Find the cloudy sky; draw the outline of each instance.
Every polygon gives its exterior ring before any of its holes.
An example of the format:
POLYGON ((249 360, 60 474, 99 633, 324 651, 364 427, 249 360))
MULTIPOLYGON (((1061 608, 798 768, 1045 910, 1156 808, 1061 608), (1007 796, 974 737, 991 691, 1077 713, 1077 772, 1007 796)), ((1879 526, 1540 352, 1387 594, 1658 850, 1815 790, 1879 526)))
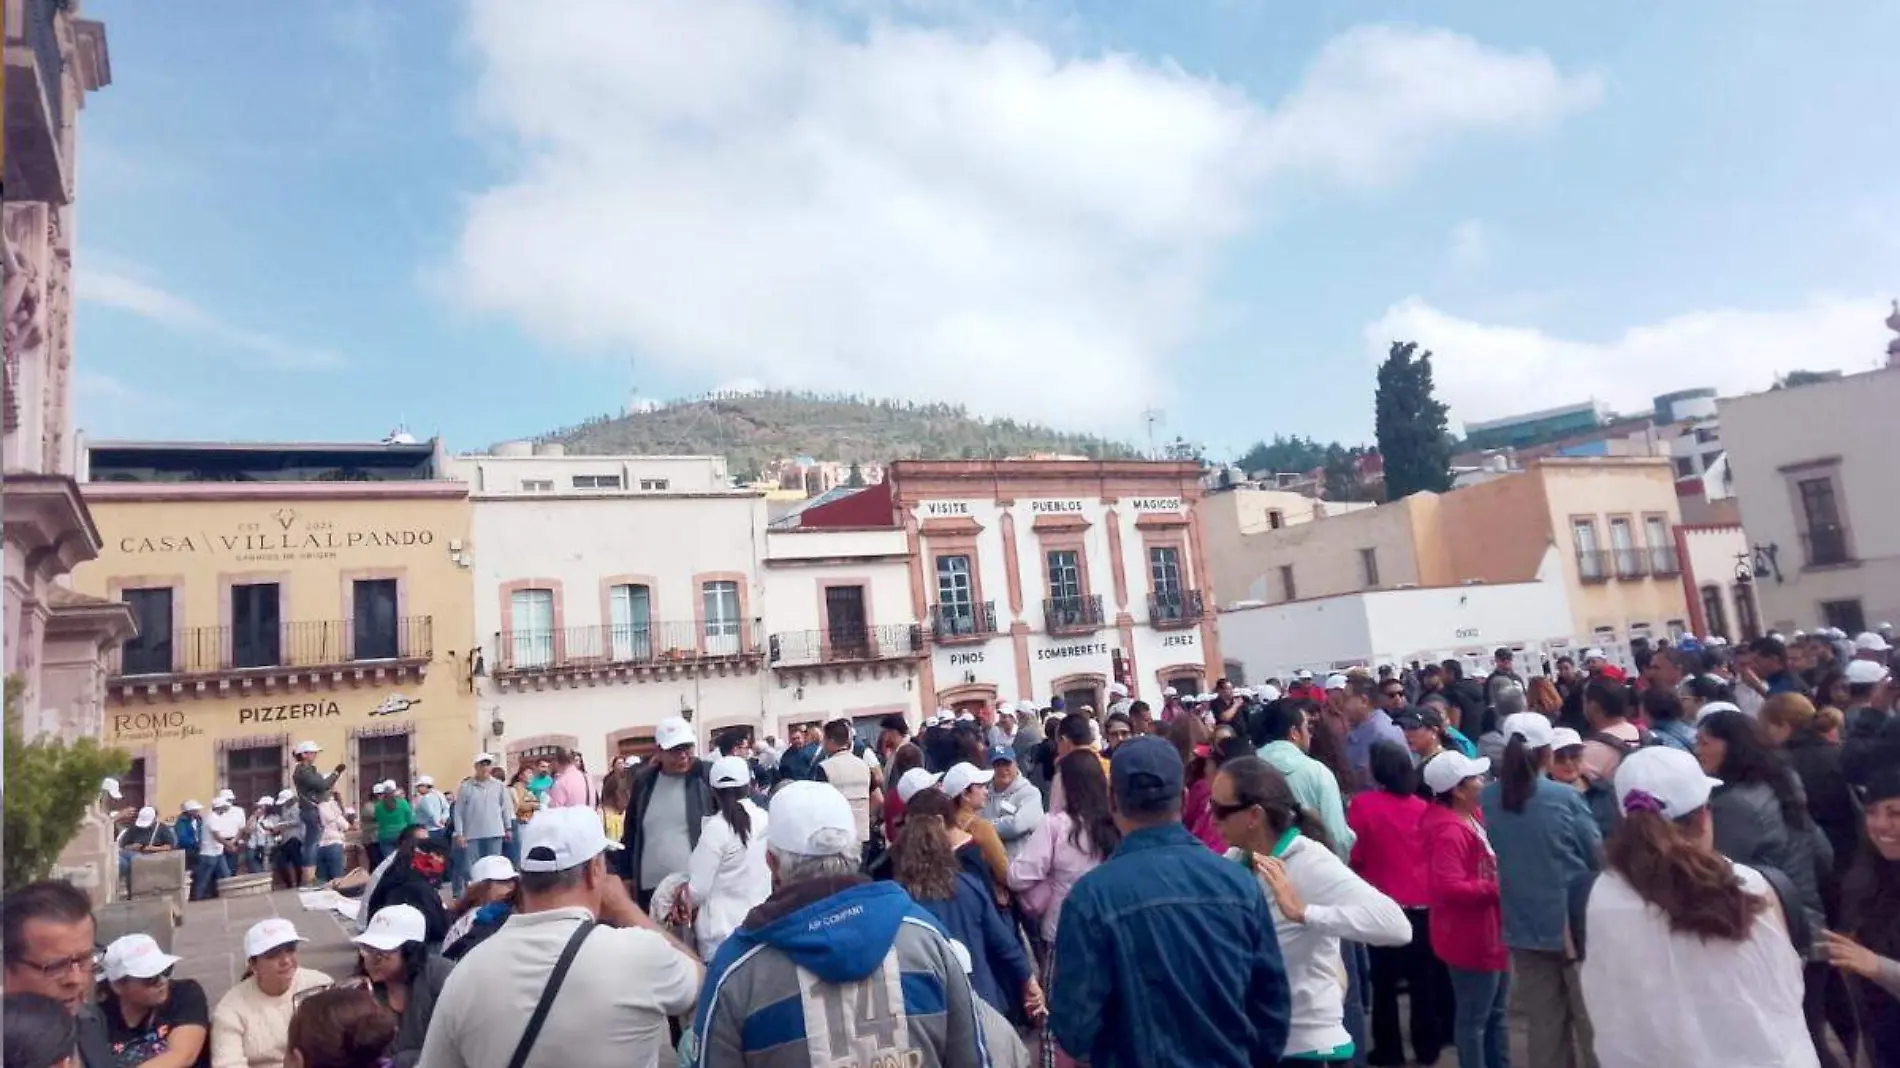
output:
POLYGON ((93 436, 370 439, 400 422, 464 449, 572 423, 627 403, 749 383, 938 400, 1137 441, 1145 408, 1220 456, 1277 432, 1369 439, 1374 365, 1394 338, 1431 347, 1454 424, 1594 397, 1628 410, 1674 388, 1759 389, 1790 368, 1867 368, 1881 356, 1888 297, 1900 293, 1900 152, 1888 105, 1900 97, 1900 5, 1874 0, 1808 8, 1701 0, 1564 5, 1063 0, 430 0, 221 5, 189 20, 150 0, 87 0, 108 28, 114 83, 90 100, 81 125, 79 418, 93 436))

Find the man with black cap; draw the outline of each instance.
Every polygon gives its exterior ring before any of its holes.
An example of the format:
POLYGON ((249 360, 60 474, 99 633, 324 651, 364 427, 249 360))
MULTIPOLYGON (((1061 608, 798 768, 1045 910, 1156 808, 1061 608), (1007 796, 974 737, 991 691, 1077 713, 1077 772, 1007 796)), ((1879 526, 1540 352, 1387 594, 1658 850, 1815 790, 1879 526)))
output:
POLYGON ((1251 870, 1210 851, 1180 823, 1184 770, 1178 751, 1163 738, 1136 737, 1118 748, 1111 765, 1111 807, 1124 841, 1111 858, 1078 880, 1063 906, 1054 950, 1049 1025, 1064 1051, 1096 1068, 1248 1068, 1278 1064, 1289 1030, 1290 992, 1271 913, 1251 870), (1152 992, 1166 989, 1175 996, 1157 999, 1152 992))

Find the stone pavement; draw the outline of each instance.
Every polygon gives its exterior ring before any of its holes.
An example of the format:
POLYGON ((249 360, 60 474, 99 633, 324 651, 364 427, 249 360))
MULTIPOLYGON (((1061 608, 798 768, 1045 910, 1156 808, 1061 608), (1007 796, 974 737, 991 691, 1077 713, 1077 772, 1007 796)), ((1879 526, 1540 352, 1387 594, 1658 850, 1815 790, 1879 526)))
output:
POLYGON ((183 959, 174 972, 177 977, 197 980, 203 987, 212 1006, 244 975, 246 964, 242 946, 244 933, 256 922, 274 915, 290 919, 307 941, 300 950, 301 965, 340 979, 354 972, 357 957, 349 939, 355 931, 346 929, 347 922, 332 913, 303 910, 297 892, 285 890, 266 895, 192 902, 186 906, 184 923, 174 932, 172 952, 183 959))

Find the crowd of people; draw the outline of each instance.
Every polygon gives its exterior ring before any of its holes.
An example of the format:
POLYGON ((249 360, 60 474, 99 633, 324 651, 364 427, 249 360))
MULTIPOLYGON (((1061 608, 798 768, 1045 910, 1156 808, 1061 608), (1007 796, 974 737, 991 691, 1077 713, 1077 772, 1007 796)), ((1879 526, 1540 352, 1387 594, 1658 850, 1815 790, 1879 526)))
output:
MULTIPOLYGON (((1448 663, 1362 668, 1183 695, 1164 689, 1158 711, 1113 684, 1106 709, 1021 702, 883 719, 866 739, 845 719, 793 731, 782 749, 740 730, 718 732, 707 755, 683 719, 660 724, 651 760, 619 763, 595 781, 571 752, 505 776, 485 752, 448 797, 426 780, 376 789, 374 871, 354 873, 364 899, 356 976, 336 981, 298 966, 296 928, 268 919, 245 935, 249 976, 212 1008, 149 938, 120 939, 95 960, 83 895, 51 883, 5 898, 8 1017, 59 1005, 86 1065, 234 1068, 323 1067, 524 1068, 528 1065, 1433 1065, 1451 1048, 1461 1068, 1507 1067, 1513 1015, 1524 1023, 1531 1067, 1900 1065, 1900 730, 1888 635, 1821 632, 1736 645, 1690 638, 1638 647, 1629 673, 1598 651, 1532 666, 1503 648, 1483 679, 1448 663), (374 1017, 361 1038, 334 1035, 335 1020, 374 1017)), ((192 830, 230 856, 267 843, 246 833, 267 819, 321 843, 335 781, 305 744, 290 798, 274 798, 247 822, 227 797, 192 830)), ((130 848, 163 848, 144 812, 132 819, 130 848)))

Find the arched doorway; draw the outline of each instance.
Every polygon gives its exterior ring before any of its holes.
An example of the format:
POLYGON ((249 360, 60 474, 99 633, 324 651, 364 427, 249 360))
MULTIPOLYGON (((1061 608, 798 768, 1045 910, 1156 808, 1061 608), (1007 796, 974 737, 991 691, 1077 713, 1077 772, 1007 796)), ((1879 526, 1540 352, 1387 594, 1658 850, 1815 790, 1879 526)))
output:
POLYGON ((1156 671, 1155 675, 1160 686, 1164 688, 1171 687, 1182 697, 1202 692, 1205 688, 1205 667, 1198 663, 1184 663, 1164 667, 1156 671))
POLYGON ((976 716, 981 708, 994 706, 997 700, 997 686, 989 683, 977 683, 960 685, 937 691, 938 706, 956 713, 967 711, 976 716))
POLYGON ((1104 697, 1107 685, 1107 676, 1094 672, 1093 674, 1077 674, 1059 677, 1052 682, 1051 690, 1062 698, 1065 712, 1076 711, 1085 706, 1094 709, 1098 714, 1105 713, 1104 697))

